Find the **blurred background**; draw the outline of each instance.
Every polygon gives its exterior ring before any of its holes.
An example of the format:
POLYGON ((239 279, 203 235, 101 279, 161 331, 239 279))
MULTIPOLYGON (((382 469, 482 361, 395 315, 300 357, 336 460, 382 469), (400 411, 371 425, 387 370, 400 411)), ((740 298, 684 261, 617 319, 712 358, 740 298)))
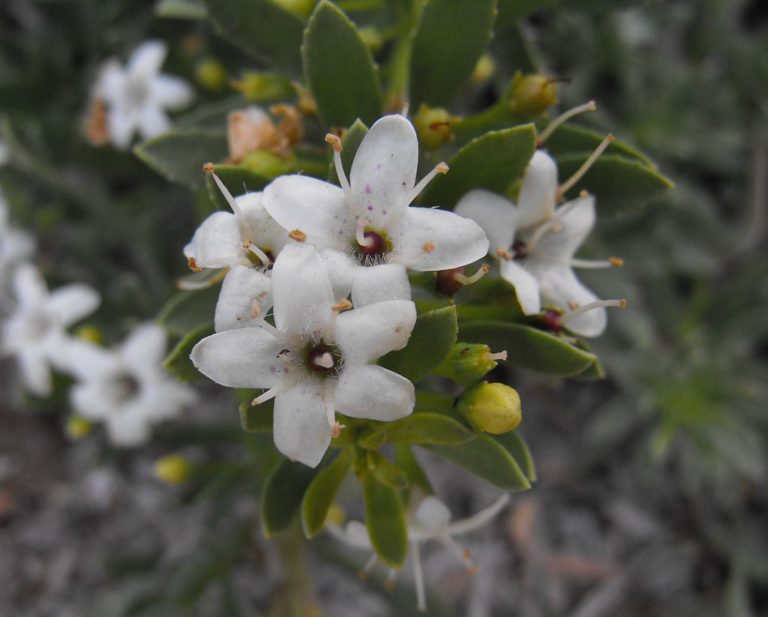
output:
MULTIPOLYGON (((600 110, 579 121, 640 147, 677 186, 651 203, 599 210, 598 225, 584 252, 625 258, 625 268, 583 279, 602 297, 627 296, 630 309, 611 312, 609 330, 592 345, 607 372, 604 381, 556 380, 518 371, 495 375, 519 389, 524 405, 523 431, 535 457, 539 479, 532 491, 514 495, 510 508, 491 525, 466 540, 481 571, 473 578, 444 550, 427 550, 425 557, 431 615, 570 617, 724 615, 734 617, 768 616, 768 263, 765 238, 768 201, 768 5, 762 0, 539 1, 521 21, 499 18, 491 50, 496 72, 463 100, 466 106, 492 103, 517 69, 560 77, 560 110, 595 98, 600 110)), ((20 393, 12 361, 0 366, 0 616, 293 615, 288 584, 309 576, 323 615, 417 615, 408 573, 393 592, 385 591, 382 576, 361 583, 354 575, 367 558, 322 538, 308 548, 309 570, 284 570, 280 558, 304 548, 263 540, 257 521, 259 473, 268 463, 259 445, 270 437, 242 433, 232 399, 211 385, 183 422, 158 430, 150 448, 118 452, 94 437, 75 441, 66 436, 66 383, 47 401, 20 393), (218 472, 189 485, 168 487, 153 476, 153 461, 179 449, 193 460, 217 465, 218 472)), ((163 70, 184 76, 197 86, 198 105, 175 122, 197 122, 196 109, 242 107, 244 98, 227 84, 254 63, 215 35, 206 21, 179 17, 179 3, 118 0, 3 0, 0 6, 0 135, 11 154, 0 175, 12 222, 37 238, 35 257, 51 287, 79 280, 101 290, 104 305, 88 324, 99 328, 108 342, 117 342, 137 322, 154 318, 187 267, 180 251, 209 207, 206 196, 165 181, 131 153, 91 146, 83 135, 91 87, 104 58, 125 55, 147 37, 162 38, 172 49, 163 70)), ((460 519, 489 504, 496 491, 427 456, 438 493, 460 519)))

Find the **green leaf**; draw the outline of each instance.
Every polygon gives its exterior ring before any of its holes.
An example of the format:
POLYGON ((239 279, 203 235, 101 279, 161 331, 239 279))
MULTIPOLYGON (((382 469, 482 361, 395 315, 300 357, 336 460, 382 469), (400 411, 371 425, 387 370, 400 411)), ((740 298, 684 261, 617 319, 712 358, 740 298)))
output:
POLYGON ((530 489, 530 482, 515 460, 505 447, 489 436, 481 435, 473 440, 463 444, 451 446, 422 446, 439 455, 499 488, 511 491, 530 489))
MULTIPOLYGON (((237 197, 248 192, 259 191, 269 184, 270 180, 243 167, 235 165, 219 164, 214 166, 216 173, 233 196, 237 197)), ((230 207, 211 176, 206 174, 206 185, 208 193, 216 208, 229 211, 230 207)))
MULTIPOLYGON (((602 141, 606 135, 574 124, 564 124, 553 133, 546 142, 546 149, 554 158, 571 153, 577 153, 584 155, 592 152, 602 141)), ((626 143, 617 139, 611 143, 608 152, 617 154, 636 159, 648 166, 654 167, 653 161, 638 150, 626 143)))
POLYGON ((203 187, 205 180, 203 165, 208 162, 224 159, 228 154, 227 140, 223 133, 198 130, 186 130, 184 131, 173 131, 141 143, 134 148, 134 153, 147 165, 167 179, 194 189, 203 187))
POLYGON ((319 472, 319 468, 311 468, 301 463, 292 462, 285 458, 281 458, 267 478, 263 489, 261 501, 261 510, 264 532, 267 537, 287 528, 291 525, 293 517, 299 509, 304 495, 314 478, 319 472))
POLYGON ((458 421, 444 414, 431 412, 415 413, 396 421, 386 423, 364 437, 359 441, 359 445, 364 448, 375 450, 385 443, 407 443, 452 445, 466 442, 475 437, 474 433, 458 421))
POLYGON ((550 333, 525 325, 499 321, 475 321, 462 324, 462 338, 468 341, 486 343, 496 349, 506 349, 508 353, 507 364, 559 377, 573 376, 586 370, 598 361, 595 355, 581 349, 550 333))
POLYGON ((307 538, 312 538, 322 529, 329 510, 339 489, 349 470, 351 462, 349 450, 344 449, 330 465, 317 474, 304 495, 301 505, 301 513, 303 529, 307 538))
POLYGON ((419 486, 427 494, 433 494, 434 492, 428 479, 423 469, 414 455, 410 446, 404 443, 399 443, 394 445, 395 461, 395 465, 405 473, 410 487, 419 486))
POLYGON ((449 172, 436 178, 428 188, 422 202, 444 208, 452 209, 461 197, 471 189, 482 188, 502 194, 508 186, 522 176, 536 148, 536 136, 535 127, 531 124, 512 128, 490 132, 469 142, 449 161, 449 172))
POLYGON ((529 448, 519 431, 511 431, 505 434, 493 436, 509 453, 515 460, 529 481, 534 482, 537 477, 534 462, 529 448))
MULTIPOLYGON (((369 129, 361 120, 357 119, 345 134, 342 140, 342 150, 341 154, 342 164, 348 179, 351 173, 351 168, 354 157, 362 141, 369 129)), ((331 162, 329 168, 328 181, 338 184, 338 179, 334 164, 331 162)))
POLYGON ((413 43, 411 55, 411 74, 410 87, 412 108, 417 109, 422 102, 434 106, 447 106, 472 74, 473 70, 485 47, 492 37, 496 8, 496 0, 428 0, 423 8, 413 43))
POLYGON ((384 456, 378 452, 370 451, 366 453, 368 471, 381 483, 396 489, 402 489, 407 488, 409 484, 407 475, 384 456))
MULTIPOLYGON (((575 193, 584 189, 596 196, 598 208, 606 208, 617 212, 647 201, 664 191, 673 188, 674 184, 653 168, 639 161, 616 155, 604 155, 598 159, 586 174, 574 187, 570 192, 575 193)), ((587 158, 588 154, 573 154, 559 157, 557 160, 560 178, 564 180, 571 176, 587 158)))
POLYGON ((186 382, 197 381, 203 379, 203 376, 194 366, 189 356, 194 346, 202 339, 214 333, 213 323, 207 323, 193 330, 180 340, 164 360, 163 367, 170 373, 177 378, 186 382))
POLYGON ((415 326, 407 345, 404 349, 388 353, 380 361, 380 365, 402 375, 415 383, 429 374, 443 359, 450 351, 457 339, 458 326, 455 306, 451 305, 420 314, 417 318, 415 326))
POLYGON ((406 522, 404 509, 398 490, 381 483, 371 474, 367 474, 362 478, 365 505, 366 525, 373 548, 380 559, 389 566, 393 568, 400 568, 404 562, 407 555, 408 543, 406 522))
POLYGON ((183 19, 192 20, 200 20, 205 19, 207 15, 207 11, 201 0, 159 0, 155 6, 155 12, 158 17, 183 19))
POLYGON ((298 77, 301 73, 301 57, 300 48, 304 27, 304 21, 294 14, 282 8, 272 0, 205 0, 210 18, 219 34, 228 41, 235 44, 248 53, 272 66, 273 65, 298 77))
POLYGON ((238 408, 240 418, 241 428, 247 432, 271 432, 273 429, 273 420, 274 400, 270 400, 255 406, 251 405, 251 400, 256 397, 254 391, 247 391, 246 400, 241 403, 238 408))
POLYGON ((302 50, 306 80, 317 103, 318 111, 326 126, 346 127, 352 125, 358 118, 370 125, 382 114, 382 104, 377 72, 369 50, 361 38, 354 24, 336 7, 326 0, 321 0, 309 20, 304 35, 302 50))
POLYGON ((157 321, 172 334, 179 337, 184 337, 190 331, 209 324, 218 300, 219 286, 216 285, 199 290, 178 292, 168 300, 158 315, 157 321))

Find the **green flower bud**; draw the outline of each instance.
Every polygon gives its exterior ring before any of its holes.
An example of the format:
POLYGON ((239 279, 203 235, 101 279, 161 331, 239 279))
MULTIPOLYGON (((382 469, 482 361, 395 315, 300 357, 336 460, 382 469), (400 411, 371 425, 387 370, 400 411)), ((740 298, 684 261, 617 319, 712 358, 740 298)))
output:
POLYGON ((74 440, 80 439, 88 435, 93 429, 93 423, 89 420, 80 416, 73 415, 68 418, 65 429, 67 436, 74 440))
POLYGON ((245 72, 239 81, 232 82, 232 87, 241 92, 248 101, 257 102, 271 101, 288 98, 296 94, 289 79, 284 76, 260 72, 245 72))
POLYGON ((502 434, 513 430, 518 427, 521 421, 521 402, 517 391, 512 387, 499 383, 490 383, 484 381, 465 391, 460 398, 457 404, 457 410, 472 427, 479 431, 495 434, 502 434))
POLYGON ((553 105, 557 103, 557 80, 536 74, 524 75, 518 72, 515 76, 509 89, 507 97, 509 108, 512 113, 527 116, 537 116, 542 114, 553 105))
POLYGON ((276 4, 285 10, 290 12, 302 18, 308 17, 311 13, 317 0, 273 0, 276 4))
POLYGON ((486 53, 481 56, 476 64, 471 77, 472 82, 480 84, 490 79, 496 73, 496 65, 491 55, 486 53))
POLYGON ((168 455, 157 460, 154 465, 154 475, 163 482, 170 485, 177 485, 183 483, 189 478, 192 467, 191 463, 186 457, 179 455, 168 455))
POLYGON ((267 178, 274 178, 280 175, 294 171, 294 156, 284 158, 265 150, 256 150, 245 155, 241 161, 241 165, 251 171, 267 178))
POLYGON ((227 73, 223 64, 216 59, 211 57, 207 57, 199 61, 195 67, 195 80, 203 88, 212 92, 222 91, 227 84, 227 73))
POLYGON ((445 108, 430 108, 425 104, 421 104, 417 113, 414 118, 413 122, 418 134, 420 144, 426 149, 433 150, 454 139, 453 128, 458 119, 450 114, 445 108))
POLYGON ((464 386, 469 386, 476 383, 497 366, 499 360, 506 360, 507 352, 492 353, 489 347, 484 344, 459 343, 454 346, 446 357, 436 369, 436 373, 442 376, 447 377, 464 386))

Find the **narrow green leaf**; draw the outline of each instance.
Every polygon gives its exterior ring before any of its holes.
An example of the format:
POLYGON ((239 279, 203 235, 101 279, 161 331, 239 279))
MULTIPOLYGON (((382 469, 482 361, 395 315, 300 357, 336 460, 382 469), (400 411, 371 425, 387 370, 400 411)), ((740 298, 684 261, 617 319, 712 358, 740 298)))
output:
MULTIPOLYGON (((664 191, 673 188, 674 184, 653 168, 639 161, 616 155, 603 155, 569 193, 578 193, 582 188, 596 196, 598 208, 610 209, 617 212, 647 201, 664 191)), ((557 161, 561 180, 565 180, 575 172, 587 158, 588 154, 573 154, 559 157, 557 161)))
POLYGON ((415 326, 407 345, 404 349, 388 353, 380 361, 381 365, 415 382, 429 374, 431 370, 440 364, 456 342, 458 329, 455 305, 451 305, 420 314, 417 318, 415 326))
MULTIPOLYGON (((545 146, 548 152, 556 158, 562 155, 577 153, 583 156, 593 151, 607 135, 573 124, 564 124, 558 128, 546 142, 545 146)), ((636 159, 648 166, 654 167, 653 161, 644 154, 627 143, 617 139, 611 143, 608 153, 620 154, 627 157, 636 159)))
POLYGON ((475 437, 474 433, 461 423, 445 414, 431 412, 413 413, 412 415, 390 423, 385 423, 377 429, 363 438, 359 442, 361 447, 374 450, 386 443, 404 443, 452 445, 466 442, 475 437))
POLYGON ((502 194, 507 187, 522 176, 535 150, 536 144, 536 136, 535 127, 531 124, 512 128, 490 132, 469 142, 449 161, 449 172, 435 179, 427 190, 422 203, 430 205, 437 205, 443 208, 452 209, 461 197, 471 189, 482 188, 502 194))
POLYGON ((572 376, 586 370, 598 360, 596 356, 573 345, 556 336, 530 326, 499 321, 475 321, 462 324, 462 338, 468 341, 486 343, 496 349, 506 349, 508 353, 507 364, 551 375, 562 377, 572 376))
POLYGON ((427 494, 433 494, 434 492, 428 479, 423 469, 414 455, 410 445, 403 443, 399 443, 394 445, 395 461, 395 465, 405 473, 410 487, 419 486, 427 494))
POLYGON ((197 381, 203 378, 202 374, 195 368, 189 357, 192 349, 200 340, 214 333, 213 324, 207 323, 189 332, 185 337, 181 339, 163 361, 163 367, 176 378, 186 382, 197 381))
POLYGON ((134 148, 134 153, 147 165, 167 179, 194 189, 203 187, 205 180, 203 165, 207 162, 225 159, 228 154, 227 140, 223 133, 198 130, 187 130, 185 131, 173 131, 141 143, 134 148))
POLYGON ((282 8, 272 0, 204 0, 209 16, 219 34, 227 41, 235 44, 248 53, 272 66, 273 65, 298 77, 301 73, 301 57, 300 48, 304 27, 304 21, 296 15, 282 8))
MULTIPOLYGON (((345 134, 342 140, 342 151, 341 153, 342 165, 348 178, 349 177, 353 160, 359 146, 369 129, 361 120, 357 119, 348 130, 345 134)), ((329 167, 328 181, 338 184, 338 179, 336 170, 332 161, 329 167)))
POLYGON ((341 485, 350 467, 351 461, 349 451, 345 449, 337 456, 333 462, 316 476, 305 493, 301 505, 301 513, 303 529, 307 538, 312 538, 322 529, 328 512, 341 485))
POLYGON ((381 560, 392 568, 400 568, 404 562, 407 555, 408 543, 406 522, 404 509, 398 490, 381 483, 371 474, 367 474, 362 478, 365 505, 366 525, 371 542, 376 553, 381 560))
POLYGON ((470 77, 485 47, 492 37, 496 8, 496 0, 428 0, 423 8, 413 43, 411 55, 411 103, 416 110, 422 102, 434 106, 447 106, 470 77))
POLYGON ((200 20, 205 19, 207 15, 207 11, 201 0, 159 0, 155 6, 155 12, 158 17, 194 20, 200 20))
MULTIPOLYGON (((269 184, 270 180, 243 167, 235 165, 217 164, 214 169, 216 173, 232 195, 236 197, 249 192, 259 191, 269 184)), ((211 176, 206 174, 206 186, 210 197, 216 208, 229 211, 230 207, 211 176)))
POLYGON ((407 475, 384 456, 378 452, 370 451, 366 453, 368 471, 381 483, 389 487, 397 489, 404 489, 408 487, 409 483, 407 475))
POLYGON ((263 488, 261 503, 261 510, 264 532, 267 537, 290 526, 294 516, 299 509, 306 490, 319 472, 319 468, 312 468, 297 462, 292 462, 285 458, 281 458, 269 475, 263 488))
POLYGON ((520 433, 516 430, 501 435, 497 435, 493 437, 504 447, 515 460, 529 481, 534 482, 537 478, 534 461, 529 448, 527 444, 520 433))
POLYGON ((511 491, 530 489, 530 482, 515 460, 505 447, 489 436, 479 435, 473 440, 460 445, 448 446, 441 446, 433 445, 424 447, 472 473, 499 488, 511 491))
POLYGON ((354 25, 341 10, 326 0, 321 0, 309 20, 304 35, 302 50, 306 80, 317 103, 318 111, 326 126, 346 127, 352 125, 358 118, 370 125, 382 114, 382 105, 377 70, 370 53, 354 25))
POLYGON ((184 337, 190 331, 209 324, 214 313, 219 293, 219 286, 215 285, 203 289, 191 291, 181 291, 172 296, 163 307, 156 320, 172 334, 178 337, 184 337))

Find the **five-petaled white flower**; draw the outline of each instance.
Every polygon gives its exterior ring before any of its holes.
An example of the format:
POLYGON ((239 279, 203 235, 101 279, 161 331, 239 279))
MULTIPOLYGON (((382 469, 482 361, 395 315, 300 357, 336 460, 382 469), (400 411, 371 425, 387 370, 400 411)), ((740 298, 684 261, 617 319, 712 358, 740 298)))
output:
POLYGON ((3 195, 0 192, 0 309, 4 308, 7 302, 6 293, 14 268, 23 263, 31 257, 35 248, 35 242, 29 234, 12 226, 9 222, 9 211, 3 195))
POLYGON ((118 148, 126 150, 137 130, 146 140, 171 130, 171 122, 165 110, 175 110, 186 106, 193 100, 193 90, 186 81, 178 77, 159 73, 167 53, 167 46, 161 41, 151 40, 143 43, 135 49, 125 67, 116 59, 107 60, 96 82, 94 96, 108 105, 107 131, 110 141, 118 148))
POLYGON ((331 285, 322 260, 314 247, 300 243, 285 246, 272 268, 272 286, 275 326, 264 320, 260 326, 220 332, 203 339, 192 349, 191 360, 201 372, 221 385, 238 388, 269 388, 253 401, 255 405, 274 397, 274 438, 277 448, 289 458, 313 467, 317 465, 340 427, 335 420, 335 411, 355 417, 389 421, 411 414, 415 398, 414 385, 402 376, 372 363, 387 352, 405 347, 415 323, 416 313, 413 302, 406 300, 385 301, 352 310, 349 301, 335 302, 331 285))
POLYGON ((68 355, 70 370, 79 380, 70 391, 71 403, 76 413, 90 420, 104 422, 111 442, 119 446, 136 446, 149 441, 151 424, 177 417, 182 408, 196 401, 196 393, 187 386, 176 381, 166 373, 161 364, 166 352, 166 334, 159 325, 150 323, 137 326, 126 340, 116 349, 107 349, 81 341, 71 343, 68 355))
POLYGON ((68 327, 94 311, 100 303, 99 295, 89 287, 81 284, 70 284, 49 293, 46 284, 37 270, 32 265, 23 265, 16 270, 14 277, 14 290, 18 306, 3 324, 0 340, 0 351, 4 355, 14 355, 18 360, 23 380, 30 391, 39 396, 46 396, 50 394, 52 386, 50 366, 66 371, 69 353, 70 337, 65 333, 68 327))
MULTIPOLYGON (((470 557, 468 550, 463 548, 454 540, 454 536, 470 532, 484 525, 494 518, 508 503, 510 495, 504 494, 491 505, 472 516, 452 523, 450 511, 443 502, 431 495, 423 498, 414 509, 409 512, 407 518, 407 532, 419 610, 426 611, 426 597, 420 551, 421 544, 433 540, 441 544, 462 561, 470 573, 474 574, 477 570, 470 557)), ((367 530, 364 524, 358 521, 350 521, 343 529, 334 524, 328 524, 326 528, 336 538, 353 547, 368 550, 373 550, 367 530)), ((361 572, 365 577, 377 561, 377 555, 373 553, 361 572)), ((396 570, 390 570, 388 581, 393 582, 396 575, 396 570)))
POLYGON ((346 176, 340 158, 340 141, 333 135, 327 139, 334 147, 334 160, 341 188, 323 181, 303 175, 282 176, 273 181, 264 191, 264 206, 273 218, 286 229, 304 232, 308 241, 320 249, 329 264, 329 272, 337 299, 351 294, 355 307, 383 300, 411 298, 406 267, 419 271, 434 271, 460 267, 479 259, 487 253, 488 243, 483 230, 474 222, 444 210, 409 206, 436 174, 447 172, 447 166, 442 162, 419 183, 415 183, 419 156, 417 136, 412 124, 401 115, 390 115, 377 120, 363 139, 353 161, 349 181, 346 176))
POLYGON ((567 323, 570 330, 582 336, 599 336, 605 328, 606 316, 603 306, 621 306, 622 301, 609 300, 601 301, 579 281, 572 269, 576 267, 587 268, 621 266, 621 260, 614 258, 604 261, 590 261, 573 258, 575 253, 593 227, 595 220, 595 201, 593 196, 584 193, 556 208, 559 192, 556 162, 543 150, 535 153, 523 178, 517 206, 505 198, 485 190, 477 189, 465 194, 455 208, 456 212, 478 222, 485 230, 490 240, 490 254, 499 259, 501 276, 515 287, 518 301, 524 313, 529 315, 540 313, 542 300, 566 312, 557 319, 559 324, 567 323))
POLYGON ((257 325, 272 306, 270 270, 275 259, 289 239, 289 234, 271 218, 262 205, 262 194, 257 192, 247 193, 234 199, 216 174, 212 173, 214 180, 232 209, 232 213, 219 211, 209 216, 197 229, 191 241, 183 250, 191 270, 229 268, 222 286, 214 317, 216 332, 257 325))

